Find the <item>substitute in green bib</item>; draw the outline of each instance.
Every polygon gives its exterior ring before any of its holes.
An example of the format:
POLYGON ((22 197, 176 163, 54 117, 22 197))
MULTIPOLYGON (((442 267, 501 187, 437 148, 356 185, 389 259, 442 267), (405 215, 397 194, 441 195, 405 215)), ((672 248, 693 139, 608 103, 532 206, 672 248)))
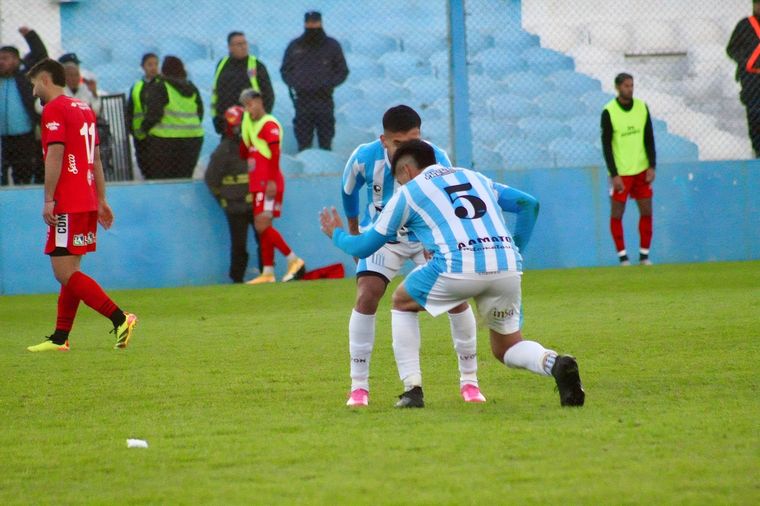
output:
POLYGON ((624 266, 631 265, 625 246, 622 220, 628 196, 636 200, 639 208, 639 230, 640 240, 639 260, 642 265, 652 265, 649 256, 652 234, 652 184, 655 178, 656 155, 654 135, 650 114, 647 105, 641 100, 633 98, 634 82, 631 74, 621 73, 615 77, 615 84, 618 96, 607 104, 601 114, 601 142, 610 179, 611 213, 610 228, 620 264, 624 266))
POLYGON ((166 56, 163 61, 160 74, 155 84, 148 87, 146 95, 144 119, 136 135, 146 135, 143 175, 146 179, 191 178, 198 160, 203 142, 204 131, 201 124, 203 116, 203 106, 199 91, 193 83, 187 79, 187 75, 181 60, 174 56, 166 56))

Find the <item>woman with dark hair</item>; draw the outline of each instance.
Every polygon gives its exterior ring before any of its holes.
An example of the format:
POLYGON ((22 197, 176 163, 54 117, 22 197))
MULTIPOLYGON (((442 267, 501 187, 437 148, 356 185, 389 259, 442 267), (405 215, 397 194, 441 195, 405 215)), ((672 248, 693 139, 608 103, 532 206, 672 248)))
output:
POLYGON ((176 56, 166 56, 163 61, 160 76, 146 89, 145 114, 140 130, 146 135, 145 146, 145 163, 142 169, 145 179, 191 178, 200 154, 204 132, 201 124, 203 116, 203 106, 198 89, 187 77, 183 62, 176 56))

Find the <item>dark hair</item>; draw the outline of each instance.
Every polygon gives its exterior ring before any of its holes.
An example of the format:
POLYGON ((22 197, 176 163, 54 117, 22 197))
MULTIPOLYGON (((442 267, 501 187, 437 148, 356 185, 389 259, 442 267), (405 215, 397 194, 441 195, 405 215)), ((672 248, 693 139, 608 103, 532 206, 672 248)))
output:
POLYGON ((233 31, 229 33, 227 37, 227 41, 228 45, 231 44, 231 41, 234 37, 239 36, 243 36, 244 38, 245 34, 241 31, 233 31))
POLYGON ((412 129, 421 127, 421 118, 415 110, 406 105, 400 105, 389 108, 384 114, 382 121, 384 131, 395 133, 402 132, 406 132, 412 129))
POLYGON ((154 58, 158 59, 158 57, 156 53, 150 52, 144 53, 141 59, 141 66, 144 66, 146 62, 149 58, 154 58))
POLYGON ((423 169, 437 163, 434 149, 430 144, 422 140, 414 139, 403 143, 399 146, 394 155, 391 164, 391 173, 395 178, 398 162, 405 157, 411 157, 418 168, 423 169))
POLYGON ((36 77, 42 72, 46 72, 50 74, 53 82, 56 85, 62 87, 66 85, 64 69, 62 64, 50 58, 45 58, 36 64, 27 72, 27 76, 30 80, 36 77))
POLYGON ((161 69, 161 73, 165 76, 180 79, 186 79, 187 75, 182 60, 175 56, 168 55, 164 57, 161 69))
POLYGON ((14 46, 3 46, 1 47, 0 48, 0 52, 13 54, 16 58, 20 58, 20 53, 18 49, 14 46))
POLYGON ((629 79, 633 80, 633 76, 630 74, 624 72, 617 75, 614 80, 615 86, 619 86, 621 84, 625 81, 629 79))

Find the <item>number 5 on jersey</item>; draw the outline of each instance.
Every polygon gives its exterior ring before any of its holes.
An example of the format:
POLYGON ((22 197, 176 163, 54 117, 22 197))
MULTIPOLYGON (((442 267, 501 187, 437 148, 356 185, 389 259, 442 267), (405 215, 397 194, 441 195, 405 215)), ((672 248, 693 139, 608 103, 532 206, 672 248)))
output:
POLYGON ((462 205, 454 209, 455 215, 461 219, 478 219, 485 215, 487 210, 486 204, 483 200, 476 196, 467 194, 455 195, 455 194, 465 192, 472 189, 472 184, 468 183, 455 185, 444 188, 453 204, 459 199, 463 199, 469 206, 462 205))

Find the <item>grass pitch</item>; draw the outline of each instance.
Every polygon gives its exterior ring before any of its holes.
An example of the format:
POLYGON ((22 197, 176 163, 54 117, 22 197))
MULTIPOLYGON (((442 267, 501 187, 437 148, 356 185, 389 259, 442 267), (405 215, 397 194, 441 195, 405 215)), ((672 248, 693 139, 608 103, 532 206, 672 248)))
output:
POLYGON ((481 388, 489 401, 483 405, 464 405, 458 394, 458 375, 446 317, 421 317, 423 374, 427 407, 421 410, 396 410, 392 406, 400 390, 390 345, 389 297, 378 310, 370 408, 352 411, 344 406, 348 386, 347 323, 354 296, 354 280, 307 282, 258 287, 232 286, 113 292, 114 299, 142 320, 128 350, 114 351, 107 321, 82 304, 67 353, 28 354, 25 349, 53 330, 56 295, 0 297, 0 504, 91 503, 234 504, 758 504, 760 500, 759 382, 757 371, 760 352, 760 262, 729 263, 526 272, 523 283, 526 337, 578 358, 588 398, 582 409, 561 409, 552 379, 508 369, 490 356, 485 328, 479 330, 481 388), (147 439, 149 449, 127 449, 126 438, 147 439))

